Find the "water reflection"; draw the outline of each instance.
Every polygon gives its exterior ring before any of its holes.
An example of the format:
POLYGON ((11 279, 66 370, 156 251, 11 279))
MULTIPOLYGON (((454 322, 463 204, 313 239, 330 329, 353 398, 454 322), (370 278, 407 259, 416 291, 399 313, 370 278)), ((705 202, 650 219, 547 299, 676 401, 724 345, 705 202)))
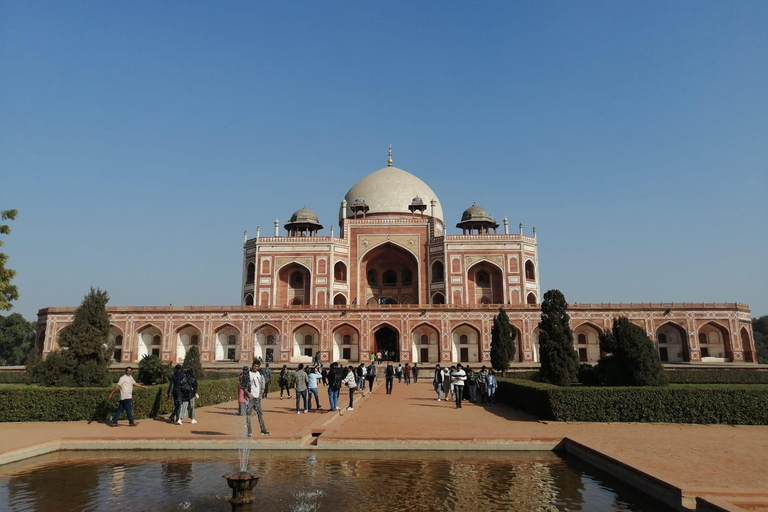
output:
MULTIPOLYGON (((302 512, 349 510, 461 511, 466 510, 560 511, 572 510, 663 511, 663 506, 617 484, 604 475, 588 470, 577 461, 546 452, 487 453, 483 452, 353 453, 339 452, 252 452, 250 470, 262 476, 255 492, 257 501, 251 510, 263 512, 288 510, 302 512)), ((61 512, 114 510, 123 506, 136 510, 177 511, 229 511, 228 489, 221 476, 239 467, 236 452, 92 452, 53 454, 25 462, 0 467, 0 496, 8 495, 10 510, 17 512, 57 510, 61 512)))

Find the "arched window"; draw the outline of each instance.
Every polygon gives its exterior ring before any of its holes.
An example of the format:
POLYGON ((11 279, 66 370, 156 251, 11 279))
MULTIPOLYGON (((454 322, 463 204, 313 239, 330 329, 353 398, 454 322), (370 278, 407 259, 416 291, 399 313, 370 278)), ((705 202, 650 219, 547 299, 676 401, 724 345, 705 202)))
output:
POLYGON ((443 263, 439 261, 435 261, 432 266, 432 282, 440 282, 444 281, 444 267, 443 263))
POLYGON ((297 298, 299 297, 295 298, 291 301, 291 305, 302 305, 302 301, 301 298, 297 298))
POLYGON ((586 334, 583 333, 579 333, 578 336, 578 344, 587 344, 587 338, 586 334))
POLYGON ((291 274, 290 278, 290 282, 292 287, 302 287, 304 283, 304 277, 302 273, 298 271, 296 271, 291 274))
POLYGON ((377 283, 377 274, 375 270, 373 269, 369 269, 367 273, 367 280, 370 285, 376 285, 377 283))
POLYGON ((459 343, 462 344, 467 344, 468 342, 468 336, 465 334, 461 334, 459 338, 459 343))
POLYGON ((326 274, 326 260, 324 259, 319 259, 317 265, 319 275, 320 274, 326 274))
POLYGON ((192 335, 190 339, 190 344, 193 345, 199 345, 199 336, 197 335, 192 335))
POLYGON ((440 293, 436 293, 433 297, 433 304, 445 304, 445 299, 444 295, 440 293))
POLYGON ((245 298, 245 305, 248 306, 253 306, 254 304, 254 300, 253 295, 249 294, 247 294, 245 298))
POLYGON ((348 281, 347 280, 346 265, 341 262, 337 262, 334 267, 334 277, 335 281, 344 282, 348 281))
POLYGON ((115 338, 115 346, 122 346, 123 340, 123 336, 121 335, 117 335, 115 338))
POLYGON ((266 341, 267 345, 275 345, 276 341, 274 334, 269 334, 268 336, 267 334, 266 341))
POLYGON ((249 262, 247 266, 247 271, 246 284, 250 284, 254 283, 255 279, 255 265, 253 262, 249 262))
POLYGON ((426 334, 421 334, 420 339, 420 344, 424 345, 429 344, 429 336, 426 334))
POLYGON ((262 274, 268 274, 270 270, 270 261, 267 259, 263 259, 262 262, 262 268, 261 270, 262 274))
POLYGON ((667 338, 666 334, 662 333, 661 332, 658 336, 658 343, 661 344, 666 344, 667 342, 667 338))
POLYGON ((346 305, 347 301, 346 302, 346 297, 342 294, 336 294, 338 295, 334 296, 334 302, 333 300, 334 305, 346 305))
POLYGON ((405 285, 411 285, 412 283, 412 272, 411 270, 407 268, 403 270, 402 275, 402 284, 405 285))
POLYGON ((344 334, 342 338, 342 344, 348 345, 351 344, 351 335, 347 334, 344 334))
POLYGON ((311 334, 306 334, 304 337, 304 344, 309 345, 309 344, 313 344, 313 338, 311 334))
POLYGON ((489 286, 490 284, 490 277, 489 273, 484 270, 481 270, 476 273, 476 282, 478 286, 489 286))
POLYGON ((529 293, 526 300, 528 305, 534 305, 537 303, 535 294, 531 293, 529 293))
POLYGON ((397 273, 392 270, 386 270, 382 276, 382 281, 384 286, 397 286, 397 273))
POLYGON ((700 345, 701 344, 707 344, 708 342, 706 334, 702 332, 703 333, 699 333, 698 337, 700 345))
POLYGON ((531 260, 527 260, 525 264, 525 274, 526 280, 536 281, 535 274, 535 268, 533 263, 531 260))
POLYGON ((157 345, 158 347, 161 343, 161 337, 158 335, 154 335, 152 339, 152 345, 155 346, 157 345))

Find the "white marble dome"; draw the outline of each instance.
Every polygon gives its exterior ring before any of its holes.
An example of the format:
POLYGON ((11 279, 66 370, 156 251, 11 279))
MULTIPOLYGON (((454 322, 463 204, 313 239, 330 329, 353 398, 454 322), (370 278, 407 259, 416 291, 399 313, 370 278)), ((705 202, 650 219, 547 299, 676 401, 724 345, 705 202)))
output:
POLYGON ((442 222, 443 218, 443 210, 439 199, 432 189, 424 182, 412 174, 396 167, 385 167, 364 177, 349 190, 345 196, 347 203, 347 208, 346 212, 339 211, 339 221, 344 217, 354 217, 350 206, 355 200, 363 198, 369 209, 366 215, 388 213, 400 213, 411 215, 411 211, 407 207, 412 204, 415 197, 420 197, 427 206, 425 214, 430 216, 431 212, 430 200, 435 200, 434 216, 442 222))

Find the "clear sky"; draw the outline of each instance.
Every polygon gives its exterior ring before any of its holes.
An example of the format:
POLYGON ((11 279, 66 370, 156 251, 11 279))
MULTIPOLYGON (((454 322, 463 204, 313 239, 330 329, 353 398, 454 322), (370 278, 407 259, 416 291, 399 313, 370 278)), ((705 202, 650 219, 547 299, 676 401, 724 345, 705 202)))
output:
POLYGON ((392 143, 395 165, 423 179, 440 196, 451 235, 464 209, 476 202, 496 217, 538 232, 542 289, 559 288, 570 302, 746 302, 755 316, 768 314, 768 206, 768 3, 764 1, 559 1, 441 2, 387 1, 194 2, 12 1, 0 1, 0 209, 20 209, 10 236, 2 236, 21 296, 14 310, 33 320, 41 307, 77 305, 91 285, 109 291, 112 305, 239 305, 243 230, 269 235, 276 217, 284 225, 293 211, 305 205, 317 212, 326 230, 337 222, 339 200, 360 178, 386 165, 387 146, 392 143))

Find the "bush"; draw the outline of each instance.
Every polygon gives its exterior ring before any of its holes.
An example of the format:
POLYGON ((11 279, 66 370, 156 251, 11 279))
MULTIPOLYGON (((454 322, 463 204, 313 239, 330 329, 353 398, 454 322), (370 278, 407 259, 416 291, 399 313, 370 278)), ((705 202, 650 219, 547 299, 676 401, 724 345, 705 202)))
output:
POLYGON ((0 384, 29 384, 31 381, 28 373, 19 371, 5 371, 0 373, 0 384))
POLYGON ((159 357, 155 355, 145 355, 139 363, 139 370, 137 379, 141 384, 148 385, 164 384, 168 382, 172 373, 171 364, 163 364, 159 357))
POLYGON ((705 370, 697 369, 675 370, 665 370, 665 373, 670 383, 683 384, 768 384, 768 371, 762 371, 746 369, 709 369, 705 370))
POLYGON ((199 348, 193 344, 185 356, 183 364, 183 368, 186 373, 190 372, 195 379, 200 380, 203 376, 205 372, 200 361, 200 355, 199 348))
POLYGON ((575 386, 571 387, 559 387, 541 383, 518 380, 499 379, 498 399, 554 421, 614 422, 642 422, 763 425, 768 424, 768 386, 757 385, 679 386, 662 388, 656 387, 622 387, 600 388, 575 386))
MULTIPOLYGON (((49 388, 29 386, 0 387, 0 422, 71 421, 103 421, 111 418, 118 405, 119 393, 116 393, 112 400, 106 400, 111 388, 49 388)), ((173 399, 167 398, 166 385, 156 385, 147 390, 134 388, 132 403, 134 416, 138 419, 169 414, 173 411, 173 399)), ((236 375, 228 379, 216 379, 202 380, 198 382, 198 393, 200 398, 196 400, 196 408, 237 400, 237 386, 236 375)), ((270 391, 280 390, 274 374, 268 387, 270 391)))
POLYGON ((51 351, 44 360, 37 365, 34 371, 35 380, 43 386, 50 387, 75 387, 74 375, 74 361, 67 357, 59 351, 51 351))
POLYGON ((608 386, 664 386, 668 384, 656 349, 644 330, 631 322, 625 317, 620 317, 613 320, 613 326, 611 331, 602 336, 600 342, 601 350, 608 355, 600 359, 596 367, 590 371, 580 368, 581 382, 593 385, 608 386))
POLYGON ((541 320, 538 324, 541 368, 540 369, 541 381, 562 386, 571 384, 577 380, 577 373, 579 364, 578 357, 573 344, 573 333, 570 327, 570 318, 567 312, 568 305, 563 294, 558 290, 554 289, 546 292, 541 307, 541 320))

